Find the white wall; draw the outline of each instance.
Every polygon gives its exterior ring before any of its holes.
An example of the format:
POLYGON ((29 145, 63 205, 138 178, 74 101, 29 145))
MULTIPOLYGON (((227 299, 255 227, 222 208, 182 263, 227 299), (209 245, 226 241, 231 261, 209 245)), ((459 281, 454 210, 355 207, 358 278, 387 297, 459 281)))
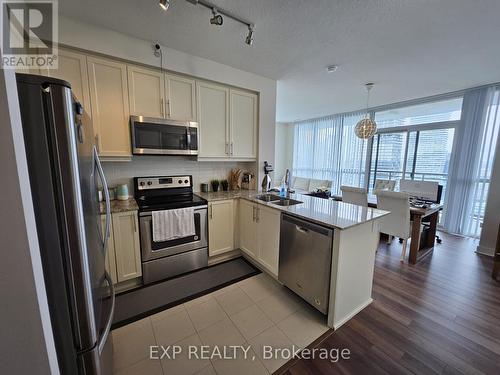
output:
POLYGON ((45 290, 29 183, 15 78, 13 71, 0 70, 0 174, 3 178, 0 200, 0 305, 0 372, 4 374, 58 374, 58 367, 45 290))
MULTIPOLYGON (((259 108, 259 130, 258 175, 259 181, 263 178, 262 166, 265 160, 274 163, 276 103, 276 81, 209 60, 194 56, 162 46, 163 54, 163 68, 170 70, 259 92, 260 97, 259 108)), ((59 43, 74 47, 97 52, 124 59, 154 66, 159 66, 160 60, 152 54, 152 42, 125 35, 111 30, 88 24, 61 16, 59 20, 59 43)))
POLYGON ((275 173, 276 183, 279 183, 284 175, 287 169, 291 170, 293 161, 293 152, 294 132, 294 128, 292 124, 286 123, 277 123, 276 126, 275 153, 275 173))
POLYGON ((500 222, 500 142, 497 146, 495 158, 492 173, 484 219, 482 228, 480 241, 477 252, 492 256, 494 255, 497 238, 500 222))

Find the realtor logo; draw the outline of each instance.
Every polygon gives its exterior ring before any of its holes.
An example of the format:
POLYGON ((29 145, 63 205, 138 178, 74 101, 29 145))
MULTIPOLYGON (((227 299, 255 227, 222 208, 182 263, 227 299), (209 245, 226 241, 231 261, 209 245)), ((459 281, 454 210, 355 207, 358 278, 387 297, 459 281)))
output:
POLYGON ((1 0, 1 16, 2 68, 7 69, 57 69, 57 45, 58 41, 57 6, 57 0, 1 0))

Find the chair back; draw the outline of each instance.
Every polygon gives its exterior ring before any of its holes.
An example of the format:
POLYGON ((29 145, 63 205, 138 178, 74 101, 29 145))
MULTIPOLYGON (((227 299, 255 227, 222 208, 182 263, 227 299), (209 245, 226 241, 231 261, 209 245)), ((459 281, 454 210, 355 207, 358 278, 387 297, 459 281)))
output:
POLYGON ((390 180, 376 179, 375 182, 374 190, 385 190, 394 191, 396 182, 396 180, 390 180))
POLYGON ((410 237, 410 211, 409 196, 407 193, 382 190, 375 191, 377 198, 377 208, 386 211, 390 211, 390 214, 380 219, 380 232, 406 239, 410 237))
POLYGON ((342 194, 342 202, 350 203, 362 206, 368 206, 367 190, 363 188, 354 187, 350 186, 342 186, 340 187, 342 194))
POLYGON ((291 186, 293 189, 307 191, 309 186, 309 180, 308 178, 298 177, 293 177, 291 182, 292 182, 291 186))
POLYGON ((319 189, 326 190, 330 190, 331 188, 331 181, 325 180, 311 179, 310 178, 308 191, 312 192, 317 190, 319 189))

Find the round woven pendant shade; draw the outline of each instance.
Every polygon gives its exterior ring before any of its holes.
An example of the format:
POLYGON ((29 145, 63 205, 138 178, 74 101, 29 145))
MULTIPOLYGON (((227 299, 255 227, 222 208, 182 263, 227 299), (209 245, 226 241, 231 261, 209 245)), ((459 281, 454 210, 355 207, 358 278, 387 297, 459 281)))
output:
POLYGON ((377 128, 375 121, 369 118, 366 118, 361 120, 356 124, 355 128, 355 132, 356 136, 362 139, 368 139, 374 136, 376 132, 377 128))

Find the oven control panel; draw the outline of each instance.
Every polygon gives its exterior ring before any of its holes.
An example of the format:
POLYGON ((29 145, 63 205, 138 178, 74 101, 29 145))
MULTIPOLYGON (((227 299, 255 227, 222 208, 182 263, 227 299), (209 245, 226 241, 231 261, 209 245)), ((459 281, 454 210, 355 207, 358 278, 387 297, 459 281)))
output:
POLYGON ((192 176, 156 176, 154 177, 145 177, 137 178, 137 189, 140 190, 158 189, 175 188, 179 188, 192 187, 192 176))

